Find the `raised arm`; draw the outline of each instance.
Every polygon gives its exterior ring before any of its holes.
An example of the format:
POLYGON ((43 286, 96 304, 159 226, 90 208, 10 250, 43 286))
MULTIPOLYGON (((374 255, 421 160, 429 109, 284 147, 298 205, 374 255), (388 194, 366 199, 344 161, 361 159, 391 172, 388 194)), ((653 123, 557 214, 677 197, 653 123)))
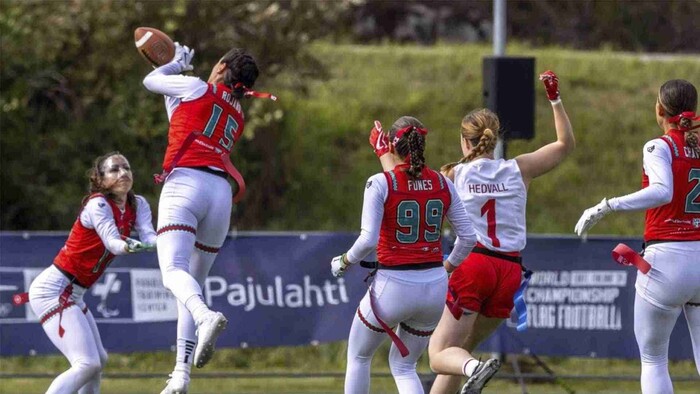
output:
POLYGON ((378 158, 382 166, 383 171, 392 171, 397 165, 401 164, 394 155, 391 154, 391 145, 389 139, 389 134, 383 130, 381 123, 375 119, 374 126, 370 133, 369 142, 378 158))
POLYGON ((560 97, 558 89, 558 78, 553 72, 548 71, 540 75, 540 78, 543 82, 553 110, 557 140, 544 146, 533 152, 520 155, 515 158, 521 171, 525 184, 528 185, 531 180, 552 170, 564 160, 575 148, 575 140, 571 124, 560 97))

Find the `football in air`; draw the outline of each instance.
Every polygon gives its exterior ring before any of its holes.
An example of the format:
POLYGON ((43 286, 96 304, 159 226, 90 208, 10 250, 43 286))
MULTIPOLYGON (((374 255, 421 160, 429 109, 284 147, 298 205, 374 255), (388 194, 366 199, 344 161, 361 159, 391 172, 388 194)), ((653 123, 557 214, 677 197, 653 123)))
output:
POLYGON ((175 52, 175 47, 174 43, 168 35, 157 29, 148 27, 138 27, 134 32, 134 38, 136 47, 140 54, 152 65, 158 67, 170 62, 174 58, 175 52))

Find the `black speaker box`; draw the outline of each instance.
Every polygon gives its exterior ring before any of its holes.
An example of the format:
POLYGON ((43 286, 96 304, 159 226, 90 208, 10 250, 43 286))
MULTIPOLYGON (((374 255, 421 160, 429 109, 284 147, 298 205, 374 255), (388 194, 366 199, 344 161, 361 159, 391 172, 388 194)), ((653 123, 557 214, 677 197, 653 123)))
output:
POLYGON ((535 95, 535 59, 530 57, 484 57, 483 62, 483 84, 484 106, 498 115, 506 139, 530 139, 534 137, 535 95))

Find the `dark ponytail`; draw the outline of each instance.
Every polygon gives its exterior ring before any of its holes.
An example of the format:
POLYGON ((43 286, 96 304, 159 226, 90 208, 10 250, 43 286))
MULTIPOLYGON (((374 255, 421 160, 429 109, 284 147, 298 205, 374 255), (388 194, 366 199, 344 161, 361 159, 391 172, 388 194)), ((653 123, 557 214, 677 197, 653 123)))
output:
POLYGON ((389 134, 390 141, 394 142, 394 146, 397 154, 403 158, 410 157, 409 162, 410 166, 406 171, 413 180, 421 177, 422 171, 425 166, 424 149, 425 151, 425 137, 417 129, 421 129, 425 132, 425 127, 418 119, 408 116, 403 116, 392 124, 389 134), (404 132, 402 136, 396 141, 397 131, 411 127, 411 129, 404 132))
POLYGON ((238 48, 234 48, 224 55, 220 62, 228 65, 224 75, 224 84, 231 88, 233 96, 239 100, 244 97, 245 88, 251 89, 255 83, 258 76, 259 72, 255 59, 244 49, 238 48))

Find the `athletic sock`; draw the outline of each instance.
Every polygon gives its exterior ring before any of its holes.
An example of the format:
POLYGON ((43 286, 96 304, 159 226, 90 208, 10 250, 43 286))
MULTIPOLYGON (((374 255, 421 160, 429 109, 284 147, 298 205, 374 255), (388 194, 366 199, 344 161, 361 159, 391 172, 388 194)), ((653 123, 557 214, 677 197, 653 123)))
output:
POLYGON ((474 372, 480 363, 477 359, 471 358, 464 363, 462 368, 463 374, 467 377, 471 377, 474 372))
POLYGON ((210 310, 204 302, 200 294, 196 294, 186 299, 185 305, 192 315, 194 321, 198 324, 206 313, 210 310))
POLYGON ((183 371, 189 374, 191 370, 192 359, 192 355, 194 351, 196 343, 193 341, 182 338, 177 338, 177 354, 175 371, 183 371))

